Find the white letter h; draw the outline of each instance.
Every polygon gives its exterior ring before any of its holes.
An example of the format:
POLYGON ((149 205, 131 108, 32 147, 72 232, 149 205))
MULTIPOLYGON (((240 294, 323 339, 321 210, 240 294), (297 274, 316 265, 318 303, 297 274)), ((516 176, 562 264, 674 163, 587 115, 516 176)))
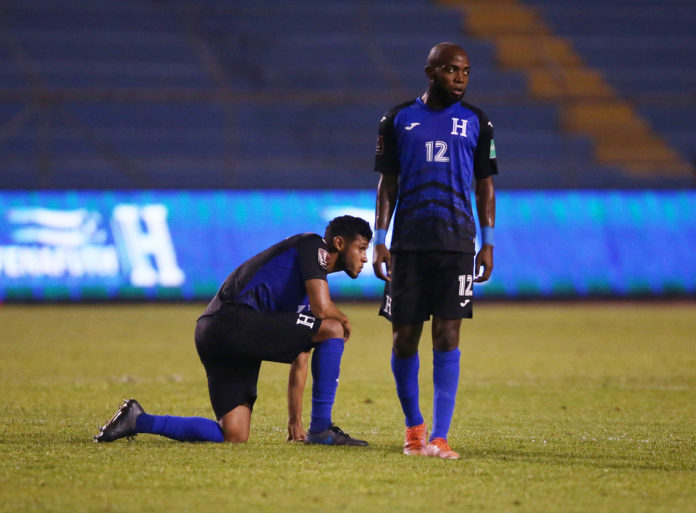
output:
POLYGON ((465 119, 463 120, 459 118, 451 118, 453 122, 452 130, 451 135, 459 135, 467 138, 466 131, 468 120, 465 119), (461 132, 458 131, 461 130, 461 132))
POLYGON ((132 285, 140 287, 150 287, 158 285, 169 287, 181 286, 185 279, 185 275, 178 265, 173 244, 166 221, 167 213, 166 206, 159 204, 153 204, 141 206, 121 204, 116 206, 113 212, 113 231, 115 239, 121 252, 125 250, 130 266, 130 278, 132 285), (141 218, 147 230, 143 230, 140 225, 141 218))

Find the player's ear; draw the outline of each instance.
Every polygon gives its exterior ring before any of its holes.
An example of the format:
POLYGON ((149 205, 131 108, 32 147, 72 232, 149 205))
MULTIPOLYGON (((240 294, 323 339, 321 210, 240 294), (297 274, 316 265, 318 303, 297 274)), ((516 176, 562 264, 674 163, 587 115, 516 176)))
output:
POLYGON ((343 250, 346 247, 345 240, 342 236, 334 236, 333 241, 333 247, 337 249, 339 252, 343 250))

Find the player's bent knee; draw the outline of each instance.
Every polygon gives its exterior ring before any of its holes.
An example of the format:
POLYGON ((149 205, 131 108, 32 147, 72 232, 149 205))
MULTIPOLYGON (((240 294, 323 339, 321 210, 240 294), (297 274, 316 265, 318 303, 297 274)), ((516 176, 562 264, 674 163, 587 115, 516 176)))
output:
POLYGON ((316 342, 322 341, 331 338, 344 338, 344 329, 342 324, 338 320, 332 319, 323 319, 320 327, 316 334, 314 335, 313 340, 316 342))
POLYGON ((223 416, 220 420, 220 425, 222 429, 225 442, 238 443, 243 443, 248 441, 250 432, 251 408, 249 405, 243 404, 238 406, 223 416))
POLYGON ((249 433, 244 434, 233 431, 227 432, 226 430, 224 433, 224 441, 232 443, 246 443, 249 438, 249 433))

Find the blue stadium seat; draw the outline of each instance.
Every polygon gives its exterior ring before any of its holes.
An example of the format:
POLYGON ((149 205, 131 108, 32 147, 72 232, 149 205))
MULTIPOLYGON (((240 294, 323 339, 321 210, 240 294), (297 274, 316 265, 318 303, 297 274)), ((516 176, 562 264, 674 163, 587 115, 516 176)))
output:
POLYGON ((569 0, 523 0, 538 8, 555 32, 569 39, 587 64, 601 72, 622 97, 626 98, 661 135, 689 161, 696 159, 696 101, 694 95, 696 88, 696 32, 696 3, 683 0, 665 0, 658 2, 651 0, 590 0, 580 3, 569 0))
MULTIPOLYGON (((557 108, 526 98, 526 79, 521 73, 501 71, 496 64, 496 51, 490 42, 462 34, 461 13, 428 0, 388 2, 323 1, 319 0, 234 2, 227 0, 176 0, 148 3, 137 0, 87 3, 80 0, 27 0, 3 4, 5 40, 14 44, 0 46, 0 152, 3 156, 0 188, 130 188, 151 187, 218 188, 373 188, 378 180, 372 169, 377 122, 386 109, 420 94, 427 87, 423 69, 428 48, 441 40, 454 40, 466 48, 473 64, 467 99, 485 110, 495 124, 502 188, 632 186, 618 170, 595 165, 589 141, 561 133, 557 108)), ((693 9, 687 1, 667 0, 661 10, 648 0, 589 0, 581 5, 567 0, 528 0, 545 14, 556 31, 573 39, 581 55, 638 105, 639 110, 683 152, 695 147, 692 102, 683 90, 693 91, 696 80, 691 62, 695 43, 693 9)))

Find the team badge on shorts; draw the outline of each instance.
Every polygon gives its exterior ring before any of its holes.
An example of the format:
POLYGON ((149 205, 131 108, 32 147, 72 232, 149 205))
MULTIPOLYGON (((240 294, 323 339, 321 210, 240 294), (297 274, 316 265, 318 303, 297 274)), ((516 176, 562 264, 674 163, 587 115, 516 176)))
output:
POLYGON ((386 318, 387 320, 392 321, 392 299, 390 287, 390 282, 385 282, 383 297, 380 307, 378 315, 386 318))
POLYGON ((328 251, 322 248, 318 248, 318 262, 321 267, 325 270, 327 270, 329 261, 330 255, 328 251))

